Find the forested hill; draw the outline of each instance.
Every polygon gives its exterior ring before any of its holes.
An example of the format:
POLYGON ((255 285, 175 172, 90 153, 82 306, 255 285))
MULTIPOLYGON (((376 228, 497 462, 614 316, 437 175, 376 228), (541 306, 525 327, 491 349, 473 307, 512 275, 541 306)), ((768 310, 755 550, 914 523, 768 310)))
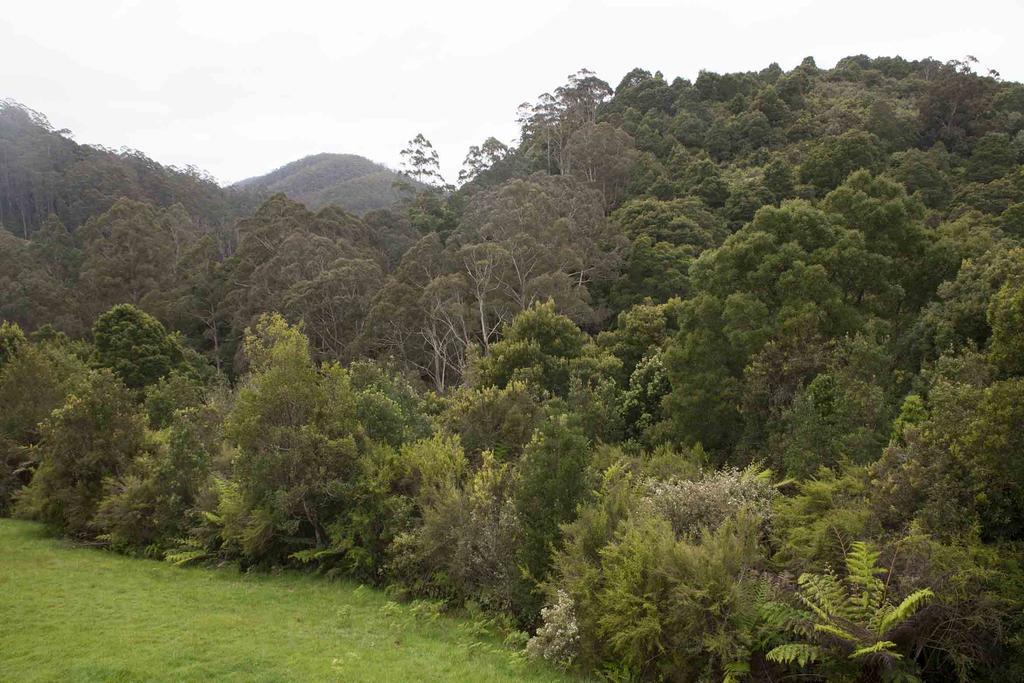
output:
POLYGON ((324 153, 309 156, 285 165, 265 175, 246 179, 237 183, 233 187, 259 191, 267 194, 282 193, 314 210, 330 205, 340 206, 346 210, 360 215, 372 210, 388 208, 400 199, 394 184, 402 178, 398 173, 358 155, 324 153))
POLYGON ((118 199, 127 198, 167 208, 179 203, 193 219, 209 224, 222 223, 249 212, 255 207, 252 197, 222 189, 213 179, 194 167, 182 169, 164 166, 134 150, 115 150, 75 143, 68 130, 55 130, 43 114, 9 100, 0 100, 0 224, 13 233, 28 239, 51 214, 73 231, 88 219, 109 209, 118 199))
POLYGON ((0 412, 0 506, 74 536, 180 562, 234 563, 249 569, 284 566, 391 587, 393 593, 486 612, 531 635, 526 652, 564 667, 617 680, 1024 681, 1024 129, 1024 86, 962 61, 855 56, 821 69, 809 57, 796 67, 672 79, 636 68, 614 87, 585 69, 519 108, 516 145, 489 138, 468 150, 457 189, 440 177, 436 150, 419 134, 403 152, 405 176, 420 184, 393 206, 357 216, 332 205, 316 210, 280 193, 212 228, 196 217, 223 200, 204 180, 150 169, 142 160, 81 149, 25 112, 6 110, 7 144, 28 174, 6 177, 0 250, 0 412))

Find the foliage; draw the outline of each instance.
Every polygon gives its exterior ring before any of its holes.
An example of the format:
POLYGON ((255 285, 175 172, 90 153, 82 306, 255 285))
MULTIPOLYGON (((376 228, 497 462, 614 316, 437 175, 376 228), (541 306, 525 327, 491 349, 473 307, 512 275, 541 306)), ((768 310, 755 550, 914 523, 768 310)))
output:
POLYGON ((154 383, 182 364, 182 352, 177 341, 166 330, 160 322, 143 311, 129 304, 119 304, 100 316, 93 325, 93 341, 95 346, 97 365, 109 368, 131 389, 141 389, 154 383))
POLYGON ((312 361, 307 337, 278 316, 265 316, 246 338, 245 351, 252 371, 237 396, 234 407, 225 420, 225 435, 239 450, 232 464, 238 487, 237 528, 225 528, 226 541, 237 544, 246 560, 257 562, 281 562, 294 552, 325 547, 328 541, 328 525, 343 507, 345 490, 354 473, 361 439, 349 373, 335 364, 318 368, 312 361))
POLYGON ((833 574, 802 574, 799 579, 800 600, 807 610, 796 615, 778 606, 766 605, 770 625, 789 629, 799 636, 812 638, 811 642, 802 642, 777 646, 765 655, 769 660, 803 667, 820 660, 822 668, 831 675, 842 675, 850 671, 867 670, 883 680, 918 680, 918 670, 912 658, 907 658, 896 641, 901 638, 900 630, 911 626, 914 615, 935 597, 930 588, 920 588, 905 596, 897 603, 892 602, 885 583, 878 577, 888 572, 878 565, 879 553, 863 542, 853 542, 846 559, 845 585, 833 574))
POLYGON ((165 169, 142 156, 79 146, 37 113, 7 102, 0 110, 0 318, 0 508, 19 490, 17 509, 78 537, 183 563, 235 563, 245 569, 288 567, 390 587, 396 596, 430 599, 420 615, 460 607, 507 626, 532 655, 609 679, 767 681, 793 674, 836 679, 1018 680, 1024 670, 1021 572, 1024 306, 1024 87, 975 70, 973 57, 949 62, 855 55, 822 69, 809 57, 795 67, 722 74, 703 70, 693 81, 635 68, 614 88, 586 69, 519 109, 519 142, 508 146, 493 137, 470 149, 457 189, 440 178, 438 150, 421 134, 403 151, 407 177, 388 190, 394 202, 358 217, 332 205, 340 188, 369 192, 391 177, 366 162, 324 154, 284 167, 246 189, 222 190, 197 172, 165 169), (870 543, 889 568, 880 594, 874 552, 854 542, 870 543), (830 570, 856 560, 842 581, 830 570))
POLYGON ((0 370, 0 512, 8 513, 13 495, 31 480, 32 474, 39 461, 38 445, 40 438, 40 426, 53 410, 62 406, 68 396, 80 388, 88 373, 86 365, 64 347, 55 343, 20 344, 18 352, 0 370))
POLYGON ((81 388, 70 394, 63 405, 52 412, 42 424, 39 447, 40 463, 30 484, 18 498, 15 512, 20 516, 35 519, 72 536, 93 537, 99 530, 95 517, 104 495, 108 478, 121 476, 147 447, 143 418, 130 391, 108 369, 90 371, 81 388))
POLYGON ((19 325, 3 320, 0 324, 0 368, 12 360, 20 347, 26 342, 25 335, 19 325))

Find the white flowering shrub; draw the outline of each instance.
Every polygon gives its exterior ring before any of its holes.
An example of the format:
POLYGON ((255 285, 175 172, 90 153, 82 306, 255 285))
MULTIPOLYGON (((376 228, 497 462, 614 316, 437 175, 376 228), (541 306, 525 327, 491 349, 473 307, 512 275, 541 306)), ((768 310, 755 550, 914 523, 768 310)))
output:
POLYGON ((771 504, 775 491, 766 472, 750 467, 743 470, 732 468, 709 472, 694 480, 646 480, 642 485, 644 492, 641 504, 652 514, 669 521, 677 536, 696 533, 703 528, 714 529, 741 510, 745 510, 762 520, 767 520, 771 511, 771 504))
POLYGON ((575 661, 579 649, 580 631, 575 611, 575 605, 570 595, 565 590, 559 590, 555 603, 542 609, 541 613, 543 624, 528 642, 526 648, 527 655, 532 658, 545 660, 562 668, 569 669, 575 661))

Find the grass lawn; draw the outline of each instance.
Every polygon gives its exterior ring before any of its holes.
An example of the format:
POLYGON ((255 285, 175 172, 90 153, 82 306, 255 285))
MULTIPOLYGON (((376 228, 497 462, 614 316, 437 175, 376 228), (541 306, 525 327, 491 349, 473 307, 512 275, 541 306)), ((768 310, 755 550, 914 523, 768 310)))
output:
POLYGON ((563 681, 556 673, 523 663, 496 638, 482 634, 470 622, 444 616, 418 616, 407 606, 398 606, 378 591, 296 574, 244 576, 236 570, 180 569, 161 562, 129 558, 47 537, 37 524, 0 519, 0 681, 58 680, 62 681, 217 680, 466 681, 563 681))

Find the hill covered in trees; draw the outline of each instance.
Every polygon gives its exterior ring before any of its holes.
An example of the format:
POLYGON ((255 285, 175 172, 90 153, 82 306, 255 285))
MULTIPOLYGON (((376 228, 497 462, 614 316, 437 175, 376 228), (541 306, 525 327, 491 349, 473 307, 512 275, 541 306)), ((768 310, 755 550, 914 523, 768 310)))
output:
POLYGON ((324 153, 306 157, 288 164, 265 175, 251 178, 236 183, 234 187, 257 191, 267 194, 282 193, 314 210, 333 205, 359 215, 375 210, 388 208, 397 203, 400 197, 394 184, 403 178, 398 173, 358 155, 324 153))
POLYGON ((75 230, 89 218, 101 213, 123 198, 146 202, 165 208, 179 203, 193 219, 209 224, 222 223, 249 212, 255 207, 253 200, 245 195, 223 190, 211 177, 195 167, 181 169, 162 166, 138 151, 125 148, 118 150, 76 143, 67 129, 55 130, 45 116, 11 100, 0 100, 0 223, 11 232, 27 239, 37 232, 48 216, 58 219, 70 230, 75 230))
POLYGON ((809 58, 796 67, 673 79, 637 68, 614 87, 585 70, 519 109, 520 141, 513 148, 491 138, 469 149, 457 189, 440 178, 436 151, 419 135, 404 152, 406 177, 421 184, 393 206, 358 217, 332 206, 314 211, 279 193, 250 211, 202 224, 193 208, 139 195, 104 203, 75 223, 60 214, 74 193, 23 221, 8 207, 0 240, 0 430, 0 507, 68 534, 180 562, 233 562, 244 568, 299 567, 387 586, 396 594, 485 610, 517 632, 529 655, 616 680, 702 680, 999 681, 1024 679, 1024 194, 1024 87, 964 62, 856 56, 823 70, 809 58))

